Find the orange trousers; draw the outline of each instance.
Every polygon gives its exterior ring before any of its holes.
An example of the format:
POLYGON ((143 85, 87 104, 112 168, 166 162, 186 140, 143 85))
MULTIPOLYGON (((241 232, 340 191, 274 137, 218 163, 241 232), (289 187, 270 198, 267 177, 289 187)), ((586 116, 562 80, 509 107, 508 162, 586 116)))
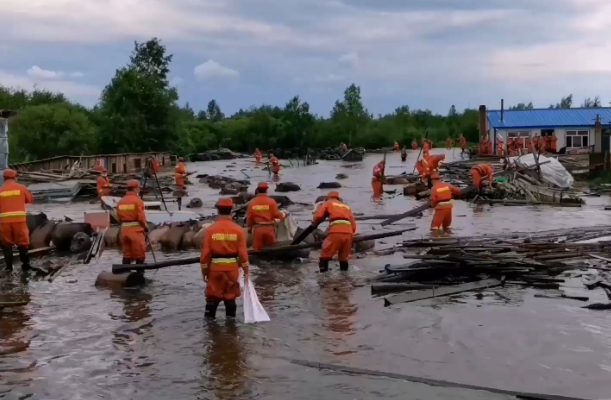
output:
POLYGON ((252 246, 253 250, 259 250, 266 246, 272 245, 277 243, 277 239, 276 230, 274 225, 264 226, 266 225, 258 225, 253 228, 253 244, 252 246))
POLYGON ((0 243, 4 246, 22 246, 29 247, 30 244, 29 231, 26 221, 22 222, 6 222, 0 223, 0 243))
POLYGON ((278 174, 280 171, 280 166, 275 165, 277 166, 272 166, 272 168, 271 169, 274 174, 278 174))
POLYGON ((373 177, 375 178, 372 178, 372 182, 373 196, 374 200, 379 200, 382 198, 383 194, 383 184, 381 180, 377 178, 373 177))
POLYGON ((473 180, 473 185, 480 189, 481 189, 482 185, 483 179, 482 175, 476 170, 472 168, 470 172, 473 180))
MULTIPOLYGON (((238 281, 239 275, 239 268, 236 263, 235 269, 228 271, 222 271, 214 270, 214 266, 211 267, 208 277, 205 296, 207 301, 214 300, 232 301, 241 295, 240 285, 238 281)), ((226 269, 227 265, 223 267, 226 269)))
POLYGON ((258 156, 260 157, 255 157, 256 161, 257 164, 261 163, 262 157, 258 156))
POLYGON ((142 228, 134 227, 122 227, 121 232, 121 244, 124 258, 135 260, 144 260, 146 257, 146 245, 145 234, 142 228))
POLYGON ((348 261, 352 252, 353 235, 350 233, 329 233, 323 243, 320 258, 322 260, 331 260, 336 253, 338 254, 338 261, 348 261))
POLYGON ((453 206, 448 207, 447 205, 441 208, 436 208, 434 213, 433 218, 431 225, 431 230, 450 229, 451 227, 453 212, 453 206))
POLYGON ((182 187, 186 186, 185 185, 185 178, 181 175, 176 174, 175 177, 175 181, 177 186, 182 187))

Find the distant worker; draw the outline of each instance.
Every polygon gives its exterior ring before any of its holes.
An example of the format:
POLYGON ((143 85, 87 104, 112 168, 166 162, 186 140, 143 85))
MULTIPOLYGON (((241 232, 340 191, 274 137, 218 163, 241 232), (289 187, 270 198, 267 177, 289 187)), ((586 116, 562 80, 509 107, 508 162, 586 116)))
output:
POLYGON ((373 193, 373 197, 374 201, 379 202, 382 200, 383 192, 383 187, 385 167, 385 161, 383 160, 374 166, 373 170, 372 185, 373 193))
POLYGON ((532 154, 533 152, 533 141, 529 136, 525 141, 526 148, 529 154, 532 154))
POLYGON ((499 139, 497 142, 497 156, 502 157, 504 157, 504 141, 499 139))
POLYGON ((422 147, 423 147, 422 151, 422 155, 425 159, 429 157, 430 155, 430 151, 431 147, 429 142, 427 139, 423 139, 423 143, 422 147))
POLYGON ((516 138, 510 137, 509 137, 507 141, 507 149, 508 155, 512 157, 517 155, 517 147, 516 138))
POLYGON ((517 137, 516 140, 516 151, 518 156, 523 154, 524 150, 524 141, 522 137, 517 137))
POLYGON ((550 136, 550 152, 555 153, 557 152, 557 144, 558 138, 552 134, 552 136, 550 136))
POLYGON ((459 138, 459 140, 461 148, 461 154, 465 152, 467 147, 467 141, 465 137, 461 134, 459 138))
POLYGON ((446 143, 446 149, 450 150, 451 149, 452 149, 454 145, 454 141, 450 138, 447 138, 446 143))
POLYGON ((407 155, 407 151, 406 146, 403 146, 402 150, 401 151, 401 161, 404 162, 406 161, 407 155))
POLYGON ((242 227, 233 222, 231 214, 233 206, 233 200, 229 198, 220 198, 216 205, 219 215, 218 220, 206 229, 203 240, 200 262, 203 280, 207 283, 205 295, 206 299, 205 314, 206 318, 215 318, 218 306, 222 300, 225 306, 226 316, 236 318, 237 305, 235 301, 241 294, 240 286, 238 280, 240 267, 247 278, 249 274, 249 260, 246 236, 242 227))
POLYGON ((483 180, 484 176, 488 178, 488 186, 492 188, 494 170, 491 164, 478 164, 473 167, 470 171, 473 181, 473 185, 480 189, 482 188, 483 180))
POLYGON ((106 169, 104 166, 101 158, 100 157, 97 161, 96 167, 94 169, 95 171, 100 172, 101 172, 106 169))
POLYGON ((430 184, 429 175, 429 166, 427 160, 423 158, 417 162, 415 166, 415 167, 419 174, 420 174, 421 182, 426 185, 430 184))
POLYGON ((13 271, 13 246, 17 246, 20 259, 22 263, 22 272, 28 272, 31 268, 28 250, 30 243, 30 234, 26 220, 26 204, 33 204, 33 197, 30 191, 23 185, 16 183, 17 172, 11 169, 6 169, 3 174, 5 181, 4 185, 0 189, 0 242, 2 246, 5 264, 5 270, 13 271))
POLYGON ((341 142, 340 145, 340 149, 344 152, 348 150, 348 149, 347 145, 343 142, 341 142))
POLYGON ((182 156, 178 159, 178 163, 175 168, 175 180, 176 184, 179 188, 180 189, 184 189, 186 188, 185 184, 185 180, 187 176, 187 170, 185 164, 184 165, 185 160, 182 156))
POLYGON ((248 202, 247 219, 248 232, 253 234, 253 242, 252 246, 253 250, 259 250, 264 247, 277 243, 277 237, 275 223, 276 220, 282 220, 286 217, 284 213, 280 212, 276 201, 267 195, 267 191, 270 185, 266 182, 262 182, 258 184, 256 197, 248 202))
POLYGON ((161 171, 161 165, 159 161, 156 156, 151 156, 150 160, 150 164, 153 172, 155 173, 153 174, 159 174, 161 171))
POLYGON ((122 264, 131 264, 134 260, 136 264, 143 264, 146 257, 146 234, 148 231, 148 224, 146 218, 144 203, 139 196, 140 188, 140 182, 136 180, 130 180, 127 184, 128 193, 117 203, 117 216, 121 224, 121 238, 120 238, 123 254, 122 264))
POLYGON ((101 171, 101 175, 97 178, 97 192, 99 197, 101 198, 105 196, 110 196, 112 193, 113 188, 107 175, 107 173, 106 169, 105 169, 101 171))
POLYGON ((417 150, 418 148, 418 143, 416 139, 413 139, 412 144, 412 150, 417 150))
POLYGON ((393 151, 397 152, 398 151, 400 150, 400 146, 398 142, 396 141, 395 140, 393 147, 393 151))
POLYGON ((481 155, 485 155, 489 154, 488 149, 489 145, 488 144, 488 135, 484 135, 480 140, 479 154, 481 155))
POLYGON ((357 225, 353 214, 350 207, 339 200, 340 196, 338 192, 333 191, 328 194, 328 198, 318 209, 313 218, 313 225, 318 225, 328 217, 330 222, 327 237, 323 243, 319 261, 319 268, 320 272, 327 272, 329 268, 329 262, 337 253, 341 271, 347 271, 349 266, 348 261, 352 251, 353 241, 353 237, 357 229, 357 225))
POLYGON ((442 230, 449 231, 451 228, 453 209, 452 198, 461 194, 461 190, 451 185, 441 181, 438 173, 434 172, 430 175, 433 182, 433 185, 431 191, 431 207, 435 209, 431 225, 431 231, 435 231, 442 230))
POLYGON ((258 148, 256 148, 255 151, 254 155, 256 162, 256 164, 260 164, 262 159, 262 154, 258 148))
POLYGON ((278 174, 280 171, 280 165, 279 158, 275 157, 273 153, 270 153, 269 158, 269 162, 268 160, 269 166, 267 167, 271 168, 271 172, 275 175, 279 175, 278 174))

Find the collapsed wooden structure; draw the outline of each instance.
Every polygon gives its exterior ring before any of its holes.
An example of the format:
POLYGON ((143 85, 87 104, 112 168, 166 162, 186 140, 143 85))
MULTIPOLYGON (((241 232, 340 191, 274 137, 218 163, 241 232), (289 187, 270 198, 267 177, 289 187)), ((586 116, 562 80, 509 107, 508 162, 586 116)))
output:
MULTIPOLYGON (((404 241, 397 249, 406 253, 404 257, 413 261, 406 265, 396 266, 387 265, 372 285, 372 293, 377 294, 395 291, 411 291, 384 298, 385 306, 505 285, 516 285, 555 290, 554 297, 573 298, 584 301, 590 300, 587 296, 572 297, 559 290, 567 277, 562 274, 572 270, 587 269, 588 273, 580 270, 579 275, 588 277, 583 283, 587 289, 602 287, 611 301, 611 280, 606 276, 611 269, 600 264, 611 261, 611 240, 602 240, 591 243, 583 243, 588 240, 611 237, 611 225, 533 233, 516 233, 501 235, 488 235, 484 237, 435 238, 404 241)), ((591 305, 587 308, 602 309, 601 305, 591 305)))

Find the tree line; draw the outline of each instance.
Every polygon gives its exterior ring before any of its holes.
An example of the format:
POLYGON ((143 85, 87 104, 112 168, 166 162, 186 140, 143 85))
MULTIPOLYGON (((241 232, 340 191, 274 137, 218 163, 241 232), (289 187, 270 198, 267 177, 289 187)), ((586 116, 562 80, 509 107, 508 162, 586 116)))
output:
MULTIPOLYGON (((30 91, 0 86, 0 109, 19 110, 19 115, 9 120, 10 163, 39 159, 61 155, 109 154, 126 152, 169 151, 185 156, 225 147, 238 151, 251 152, 257 147, 261 149, 290 148, 322 148, 338 146, 341 141, 353 147, 377 148, 391 146, 396 141, 409 147, 413 139, 419 140, 426 136, 439 146, 443 146, 447 138, 457 139, 462 133, 470 143, 478 141, 478 110, 469 109, 459 112, 453 104, 446 115, 433 114, 430 110, 411 109, 406 105, 397 108, 391 113, 374 115, 367 110, 362 101, 360 87, 353 84, 346 88, 342 99, 336 101, 328 118, 312 114, 309 104, 296 95, 283 106, 264 105, 242 109, 230 116, 225 115, 215 100, 210 101, 206 109, 197 112, 188 104, 180 105, 177 89, 168 82, 172 57, 159 39, 154 38, 144 43, 136 42, 128 63, 116 71, 115 75, 102 92, 98 103, 91 109, 70 101, 62 94, 41 90, 30 91)), ((573 97, 569 95, 552 108, 571 108, 573 97)), ((597 97, 583 102, 589 107, 600 107, 601 100, 597 97)), ((533 109, 532 103, 521 103, 509 109, 533 109)))

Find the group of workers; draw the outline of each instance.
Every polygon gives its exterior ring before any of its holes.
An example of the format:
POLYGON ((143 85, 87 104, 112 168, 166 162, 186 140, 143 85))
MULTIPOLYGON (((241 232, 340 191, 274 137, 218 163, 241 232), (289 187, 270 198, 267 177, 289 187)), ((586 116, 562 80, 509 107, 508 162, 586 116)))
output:
MULTIPOLYGON (((270 152, 268 156, 268 162, 267 162, 270 172, 273 173, 275 178, 277 178, 280 171, 281 164, 278 158, 274 156, 274 154, 270 152)), ((254 155, 256 163, 257 164, 261 164, 262 162, 262 155, 261 151, 257 148, 256 147, 254 155)))

